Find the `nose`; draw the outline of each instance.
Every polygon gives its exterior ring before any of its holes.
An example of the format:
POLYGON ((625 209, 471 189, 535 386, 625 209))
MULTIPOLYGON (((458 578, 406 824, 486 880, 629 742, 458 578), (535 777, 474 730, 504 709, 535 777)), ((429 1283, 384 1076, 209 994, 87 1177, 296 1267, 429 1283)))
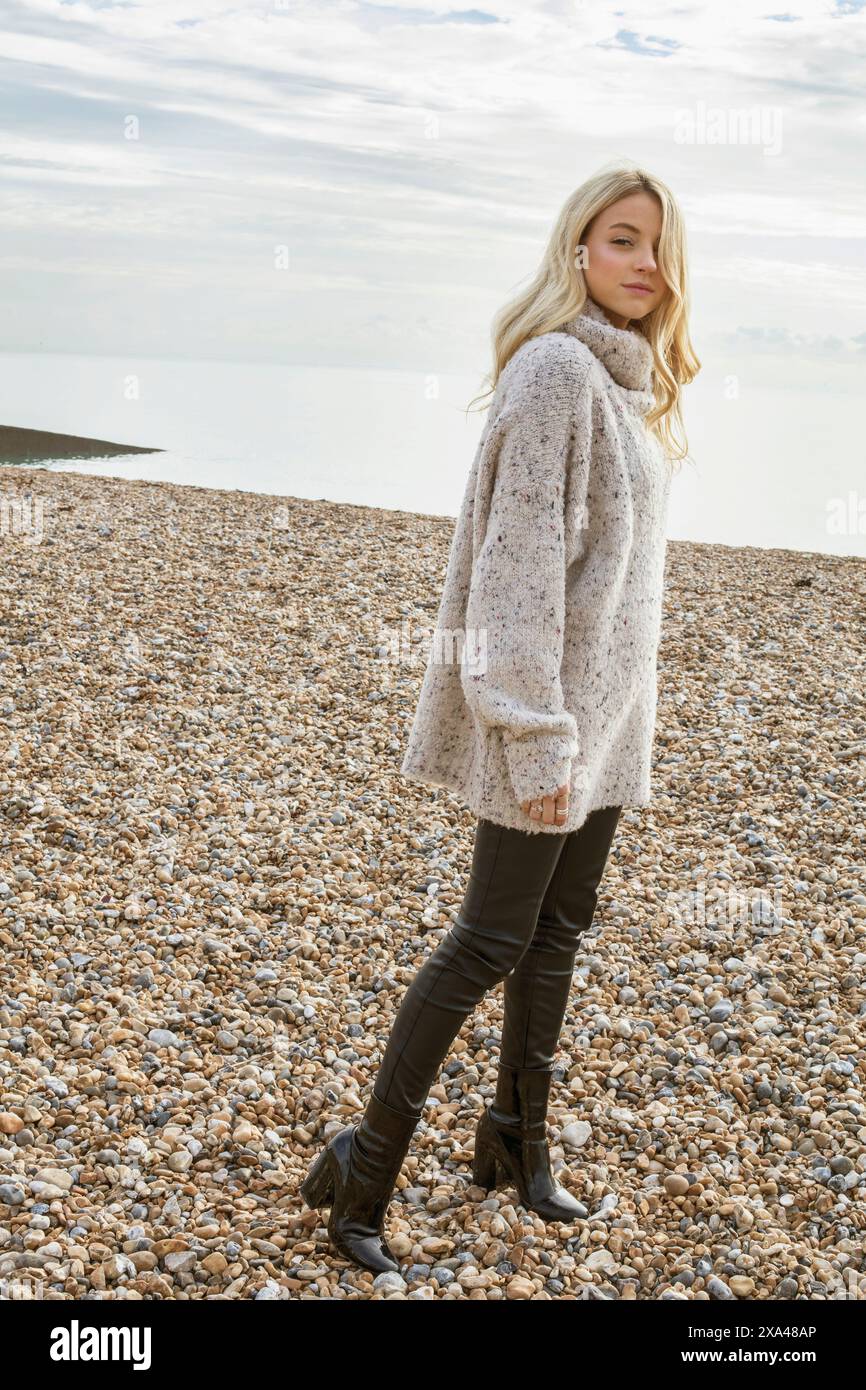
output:
POLYGON ((648 247, 642 250, 638 257, 638 269, 643 272, 652 273, 658 269, 656 259, 651 249, 648 247))

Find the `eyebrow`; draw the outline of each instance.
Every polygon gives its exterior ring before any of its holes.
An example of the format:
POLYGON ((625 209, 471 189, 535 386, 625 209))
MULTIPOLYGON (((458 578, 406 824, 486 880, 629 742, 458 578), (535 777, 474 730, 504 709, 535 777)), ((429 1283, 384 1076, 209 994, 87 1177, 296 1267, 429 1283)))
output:
POLYGON ((632 224, 625 222, 618 222, 610 225, 609 230, 619 227, 625 228, 636 233, 636 234, 640 235, 640 229, 632 224))

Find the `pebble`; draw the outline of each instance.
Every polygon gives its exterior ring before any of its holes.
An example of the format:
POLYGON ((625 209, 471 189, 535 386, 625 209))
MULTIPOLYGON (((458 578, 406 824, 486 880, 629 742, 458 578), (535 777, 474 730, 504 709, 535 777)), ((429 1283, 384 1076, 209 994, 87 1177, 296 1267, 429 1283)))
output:
POLYGON ((688 1190, 690 1186, 690 1180, 684 1175, 675 1173, 668 1176, 664 1179, 664 1185, 665 1189, 669 1195, 675 1197, 684 1195, 688 1190))
POLYGON ((613 1273, 617 1266, 617 1263, 610 1251, 603 1249, 598 1249, 589 1254, 585 1262, 585 1267, 593 1271, 600 1271, 606 1273, 613 1273))
POLYGON ((504 998, 492 990, 457 1035, 406 1157, 385 1225, 402 1273, 375 1276, 334 1257, 322 1213, 307 1210, 296 1189, 324 1141, 363 1112, 402 992, 458 911, 469 876, 475 820, 447 791, 406 783, 398 776, 454 524, 448 517, 8 466, 0 470, 6 496, 34 491, 49 502, 51 557, 9 535, 0 578, 0 1057, 0 1281, 25 1268, 53 1299, 754 1299, 843 1297, 866 1232, 866 1120, 861 1095, 866 900, 860 879, 865 731, 856 590, 863 563, 852 557, 669 542, 651 807, 623 811, 592 926, 579 946, 548 1111, 554 1165, 584 1209, 569 1225, 542 1222, 506 1184, 487 1193, 470 1183, 475 1121, 494 1093, 504 998))
POLYGON ((47 1167, 38 1171, 31 1182, 31 1186, 37 1183, 49 1185, 67 1193, 73 1184, 73 1176, 67 1171, 59 1168, 47 1167))
POLYGON ((561 1136, 562 1141, 568 1148, 575 1149, 582 1148, 591 1139, 592 1129, 587 1121, 578 1121, 567 1125, 563 1128, 561 1136))

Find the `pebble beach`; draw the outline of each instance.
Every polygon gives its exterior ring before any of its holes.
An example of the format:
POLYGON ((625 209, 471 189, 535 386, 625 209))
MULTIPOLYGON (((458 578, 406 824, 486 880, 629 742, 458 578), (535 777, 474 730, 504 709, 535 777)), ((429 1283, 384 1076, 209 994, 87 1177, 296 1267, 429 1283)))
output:
POLYGON ((491 992, 461 1029, 413 1138, 385 1224, 403 1273, 374 1276, 330 1252, 323 1212, 307 1210, 296 1191, 323 1142, 363 1112, 402 992, 454 919, 468 878, 475 819, 449 792, 408 782, 398 771, 424 668, 453 529, 453 520, 341 503, 3 466, 0 488, 0 1297, 144 1300, 818 1300, 866 1298, 866 883, 865 561, 860 558, 669 541, 651 806, 622 813, 593 923, 579 949, 548 1116, 553 1170, 586 1210, 572 1225, 545 1224, 508 1188, 485 1192, 470 1181, 475 1120, 495 1088, 503 987, 491 992))

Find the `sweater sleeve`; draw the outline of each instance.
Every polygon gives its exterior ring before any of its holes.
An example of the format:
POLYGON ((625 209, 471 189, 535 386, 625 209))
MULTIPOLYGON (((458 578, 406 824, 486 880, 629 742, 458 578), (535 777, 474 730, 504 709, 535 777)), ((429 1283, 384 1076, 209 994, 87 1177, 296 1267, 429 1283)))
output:
POLYGON ((569 784, 573 759, 580 753, 576 722, 564 704, 560 673, 564 645, 566 554, 564 505, 568 464, 575 435, 575 411, 585 396, 573 355, 555 340, 549 340, 524 361, 489 437, 495 442, 495 471, 483 535, 474 560, 466 610, 465 661, 461 663, 461 682, 469 706, 482 725, 500 728, 511 781, 518 803, 553 793, 561 784, 569 784))

